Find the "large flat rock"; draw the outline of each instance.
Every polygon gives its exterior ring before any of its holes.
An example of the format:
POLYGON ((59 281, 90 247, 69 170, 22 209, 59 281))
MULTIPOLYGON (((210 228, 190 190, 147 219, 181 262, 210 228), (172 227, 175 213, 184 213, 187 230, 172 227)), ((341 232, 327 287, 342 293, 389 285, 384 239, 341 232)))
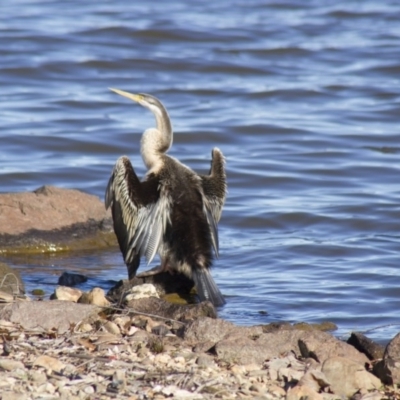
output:
POLYGON ((75 325, 92 317, 96 318, 101 309, 100 307, 88 304, 79 304, 71 302, 53 300, 55 301, 28 301, 9 304, 3 307, 0 312, 0 320, 9 321, 20 325, 23 329, 30 330, 56 331, 59 333, 63 333, 70 329, 75 325))
POLYGON ((0 253, 19 252, 52 251, 85 248, 99 248, 117 244, 112 230, 111 215, 105 211, 104 203, 97 197, 77 190, 59 188, 51 186, 44 186, 32 192, 12 193, 0 194, 0 253))

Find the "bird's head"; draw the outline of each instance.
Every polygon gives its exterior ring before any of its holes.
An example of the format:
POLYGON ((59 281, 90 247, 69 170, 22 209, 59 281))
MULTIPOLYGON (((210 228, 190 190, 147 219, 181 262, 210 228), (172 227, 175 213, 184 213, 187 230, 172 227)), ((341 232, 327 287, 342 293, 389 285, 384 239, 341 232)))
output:
POLYGON ((136 102, 152 111, 154 115, 163 118, 166 113, 165 107, 162 104, 157 98, 149 94, 140 93, 136 94, 127 92, 122 90, 113 88, 108 88, 112 91, 120 95, 128 98, 136 102))

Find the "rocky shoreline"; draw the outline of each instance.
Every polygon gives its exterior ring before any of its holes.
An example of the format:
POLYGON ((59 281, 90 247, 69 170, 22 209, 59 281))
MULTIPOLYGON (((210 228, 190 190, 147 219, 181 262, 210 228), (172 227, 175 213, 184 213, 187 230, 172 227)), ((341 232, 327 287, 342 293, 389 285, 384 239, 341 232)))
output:
POLYGON ((263 326, 241 327, 215 317, 212 304, 207 302, 193 305, 170 305, 156 294, 138 290, 128 294, 118 307, 108 302, 102 290, 97 288, 86 294, 85 301, 80 303, 64 300, 29 301, 20 299, 3 306, 0 312, 0 344, 3 352, 0 358, 0 395, 2 399, 20 400, 37 399, 202 399, 278 399, 297 400, 304 399, 329 400, 350 398, 360 400, 399 399, 400 391, 397 387, 399 370, 395 363, 400 347, 400 335, 396 336, 383 352, 380 371, 376 367, 380 361, 367 358, 368 347, 361 351, 325 332, 308 327, 299 329, 289 324, 272 324, 263 326), (381 379, 395 383, 385 387, 376 375, 377 371, 382 374, 381 379))
MULTIPOLYGON (((98 287, 85 294, 71 287, 59 286, 50 300, 32 300, 25 296, 22 279, 5 263, 0 263, 0 400, 73 399, 250 399, 323 400, 346 399, 363 400, 400 399, 400 333, 384 348, 355 332, 347 343, 322 330, 320 326, 284 323, 242 327, 217 318, 217 312, 211 303, 189 304, 174 304, 165 300, 182 285, 188 290, 181 297, 190 296, 188 282, 168 282, 167 277, 150 282, 137 279, 122 282, 106 295, 98 287)), ((110 218, 99 198, 73 190, 44 187, 32 193, 0 194, 0 254, 5 262, 12 253, 65 251, 86 248, 101 248, 115 245, 110 218)))

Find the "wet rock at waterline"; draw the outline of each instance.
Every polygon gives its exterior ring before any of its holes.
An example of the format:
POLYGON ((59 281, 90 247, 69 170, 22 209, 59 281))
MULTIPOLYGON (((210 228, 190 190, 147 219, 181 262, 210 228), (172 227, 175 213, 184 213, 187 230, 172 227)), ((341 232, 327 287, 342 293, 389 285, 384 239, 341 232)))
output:
POLYGON ((375 360, 382 359, 384 355, 385 347, 373 341, 361 333, 359 332, 352 332, 351 335, 347 341, 347 343, 352 345, 358 350, 363 353, 371 360, 375 360))
POLYGON ((59 277, 58 281, 58 285, 72 287, 81 283, 87 282, 88 278, 87 276, 80 274, 67 272, 63 272, 61 276, 59 277))
POLYGON ((117 244, 112 228, 111 215, 105 211, 104 203, 98 197, 76 190, 59 188, 51 186, 44 186, 32 192, 10 193, 0 194, 0 253, 31 252, 41 252, 74 249, 102 248, 117 244))

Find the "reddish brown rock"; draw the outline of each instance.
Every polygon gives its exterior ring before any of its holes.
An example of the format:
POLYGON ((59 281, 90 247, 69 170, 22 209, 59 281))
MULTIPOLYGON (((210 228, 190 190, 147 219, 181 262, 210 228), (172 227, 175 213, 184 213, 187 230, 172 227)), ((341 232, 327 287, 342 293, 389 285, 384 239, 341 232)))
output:
POLYGON ((59 188, 51 186, 44 186, 32 192, 0 194, 0 252, 6 252, 43 250, 54 251, 71 247, 78 241, 85 240, 84 247, 103 247, 116 243, 112 231, 110 214, 106 213, 103 202, 97 197, 77 190, 59 188))

